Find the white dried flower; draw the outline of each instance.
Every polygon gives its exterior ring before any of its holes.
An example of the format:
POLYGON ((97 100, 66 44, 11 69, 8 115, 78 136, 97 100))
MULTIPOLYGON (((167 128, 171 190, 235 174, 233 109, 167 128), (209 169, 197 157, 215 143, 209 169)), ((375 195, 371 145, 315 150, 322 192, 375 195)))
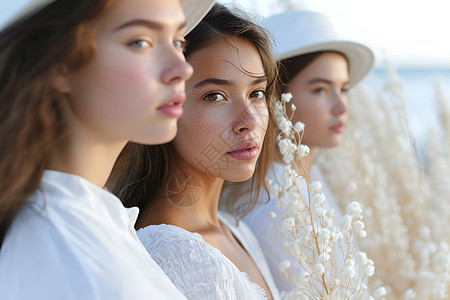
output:
POLYGON ((323 204, 325 199, 325 196, 322 194, 318 194, 314 195, 314 196, 312 200, 314 206, 318 206, 323 204))
POLYGON ((301 144, 300 146, 299 144, 299 152, 301 157, 307 157, 310 153, 310 148, 306 145, 301 144))
POLYGON ((308 272, 304 272, 300 275, 299 280, 299 284, 305 286, 309 284, 310 278, 310 274, 308 272))
POLYGON ((363 231, 364 231, 364 228, 365 224, 361 221, 358 220, 354 222, 353 221, 352 228, 353 226, 353 230, 357 236, 361 236, 363 231))
POLYGON ((273 197, 277 199, 279 199, 280 198, 281 190, 280 186, 278 184, 274 184, 270 186, 269 187, 269 192, 271 196, 272 197, 273 197))
POLYGON ((407 289, 402 298, 406 300, 409 300, 416 299, 416 294, 414 290, 412 289, 407 289))
POLYGON ((322 206, 316 206, 311 209, 311 213, 314 219, 316 219, 323 216, 324 215, 324 211, 322 206))
POLYGON ((373 261, 369 259, 365 265, 364 268, 364 274, 368 277, 374 276, 373 275, 375 271, 374 263, 373 261))
POLYGON ((295 226, 295 222, 294 218, 291 217, 284 220, 282 226, 282 230, 286 232, 291 232, 295 226))
POLYGON ((296 109, 296 107, 292 102, 291 107, 291 111, 295 111, 296 109))
POLYGON ((325 273, 325 268, 323 264, 319 263, 318 263, 314 265, 313 273, 318 276, 320 276, 325 273))
POLYGON ((351 216, 347 215, 346 214, 343 218, 342 223, 342 228, 347 231, 350 232, 352 229, 352 222, 353 220, 351 216))
POLYGON ((282 272, 284 272, 291 267, 291 262, 288 260, 283 260, 279 265, 279 270, 282 272))
POLYGON ((343 274, 344 278, 353 278, 355 275, 355 270, 354 268, 355 264, 353 259, 347 259, 345 262, 343 270, 343 274))
POLYGON ((319 257, 319 258, 321 262, 321 263, 325 263, 330 259, 330 255, 326 254, 327 253, 322 253, 319 257))
POLYGON ((350 215, 354 218, 361 216, 362 212, 362 210, 358 202, 353 201, 353 202, 348 203, 346 207, 346 211, 348 215, 350 215))
POLYGON ((290 140, 288 139, 281 139, 278 143, 278 144, 280 151, 282 154, 288 152, 290 148, 289 146, 290 142, 290 140))
POLYGON ((292 94, 288 92, 289 93, 283 93, 281 96, 281 98, 282 102, 286 103, 290 102, 293 96, 292 95, 292 94))
POLYGON ((386 297, 387 293, 386 289, 383 287, 379 287, 379 288, 375 290, 374 295, 375 299, 381 299, 385 297, 386 297))
POLYGON ((315 192, 313 193, 317 194, 321 193, 322 186, 321 182, 317 181, 316 181, 312 183, 310 187, 312 192, 315 192))
POLYGON ((295 123, 294 128, 296 131, 300 133, 304 131, 305 127, 305 124, 299 121, 295 123))
POLYGON ((368 260, 367 255, 365 252, 359 251, 360 252, 356 253, 355 258, 356 263, 360 265, 364 265, 366 264, 368 260))
POLYGON ((268 215, 268 217, 272 219, 276 218, 276 216, 277 216, 275 212, 269 212, 268 215))
POLYGON ((278 127, 282 133, 289 134, 292 128, 292 122, 286 119, 282 119, 278 126, 278 127))
POLYGON ((320 243, 329 241, 331 236, 331 231, 329 229, 325 228, 321 228, 318 233, 318 240, 320 243))

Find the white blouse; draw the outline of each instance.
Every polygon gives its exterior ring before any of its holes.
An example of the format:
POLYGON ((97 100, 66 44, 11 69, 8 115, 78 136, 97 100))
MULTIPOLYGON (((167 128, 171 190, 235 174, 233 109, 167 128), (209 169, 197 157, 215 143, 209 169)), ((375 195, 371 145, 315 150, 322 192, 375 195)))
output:
MULTIPOLYGON (((266 299, 264 290, 255 283, 250 282, 246 273, 242 272, 225 256, 217 249, 205 242, 200 234, 190 232, 177 226, 162 224, 160 225, 151 225, 138 230, 138 235, 147 250, 177 287, 189 299, 198 300, 202 299, 221 300, 249 300, 266 299)), ((266 282, 272 282, 272 288, 271 293, 276 295, 278 293, 269 272, 266 271, 263 276, 266 282)), ((254 261, 260 268, 261 261, 254 261)), ((223 214, 219 214, 219 218, 223 220, 223 214)), ((248 253, 254 258, 252 250, 248 253)), ((266 264, 267 271, 267 265, 265 261, 261 264, 266 264)))
POLYGON ((5 237, 0 253, 0 292, 2 300, 50 300, 131 299, 185 299, 155 262, 150 257, 138 239, 133 226, 138 213, 138 208, 126 209, 117 197, 80 177, 55 171, 45 170, 40 187, 29 199, 14 220, 5 237))

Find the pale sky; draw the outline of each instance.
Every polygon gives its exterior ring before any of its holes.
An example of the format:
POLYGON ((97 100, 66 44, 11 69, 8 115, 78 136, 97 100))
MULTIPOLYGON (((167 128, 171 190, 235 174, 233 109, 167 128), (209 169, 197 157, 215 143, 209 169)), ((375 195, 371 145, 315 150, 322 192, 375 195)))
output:
POLYGON ((396 66, 410 65, 431 66, 429 65, 450 67, 450 0, 444 0, 315 0, 218 0, 219 2, 228 3, 235 2, 250 12, 265 16, 285 10, 286 3, 290 3, 299 8, 319 11, 327 14, 340 32, 358 41, 363 42, 372 48, 376 54, 378 64, 385 56, 396 66))

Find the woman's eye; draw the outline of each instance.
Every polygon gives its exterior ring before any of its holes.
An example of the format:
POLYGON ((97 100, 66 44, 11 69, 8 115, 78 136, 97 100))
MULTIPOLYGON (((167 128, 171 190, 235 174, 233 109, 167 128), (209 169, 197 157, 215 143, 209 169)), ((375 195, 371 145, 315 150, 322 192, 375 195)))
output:
POLYGON ((250 98, 255 99, 261 99, 265 97, 265 91, 263 90, 256 90, 258 91, 254 91, 250 94, 250 98))
POLYGON ((144 40, 137 40, 130 43, 130 46, 137 49, 145 49, 150 47, 151 46, 150 43, 144 40))
POLYGON ((317 88, 313 90, 313 93, 318 94, 325 92, 325 89, 323 88, 317 88))
POLYGON ((173 41, 175 42, 173 43, 175 47, 175 48, 179 49, 184 50, 184 49, 186 45, 186 41, 184 39, 180 39, 180 40, 173 41))
POLYGON ((225 100, 225 97, 219 93, 212 93, 205 96, 204 99, 205 100, 209 102, 217 102, 225 100))
POLYGON ((348 88, 342 88, 341 91, 342 94, 347 94, 348 92, 348 88))

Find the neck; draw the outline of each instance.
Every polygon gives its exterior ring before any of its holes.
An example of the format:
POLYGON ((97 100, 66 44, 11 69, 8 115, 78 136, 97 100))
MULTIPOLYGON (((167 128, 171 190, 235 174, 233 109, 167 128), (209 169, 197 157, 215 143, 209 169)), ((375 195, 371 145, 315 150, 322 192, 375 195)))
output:
POLYGON ((221 228, 218 218, 218 208, 220 195, 223 183, 223 179, 207 175, 185 168, 186 172, 184 173, 180 171, 171 174, 170 179, 166 187, 161 190, 158 196, 146 209, 140 218, 137 225, 138 228, 147 226, 153 224, 170 224, 181 227, 189 231, 203 233, 219 230, 221 228))
POLYGON ((102 188, 104 187, 116 160, 126 143, 125 141, 121 142, 111 142, 101 141, 97 138, 84 136, 82 137, 76 135, 70 137, 62 143, 53 156, 48 167, 50 169, 80 176, 102 188))

